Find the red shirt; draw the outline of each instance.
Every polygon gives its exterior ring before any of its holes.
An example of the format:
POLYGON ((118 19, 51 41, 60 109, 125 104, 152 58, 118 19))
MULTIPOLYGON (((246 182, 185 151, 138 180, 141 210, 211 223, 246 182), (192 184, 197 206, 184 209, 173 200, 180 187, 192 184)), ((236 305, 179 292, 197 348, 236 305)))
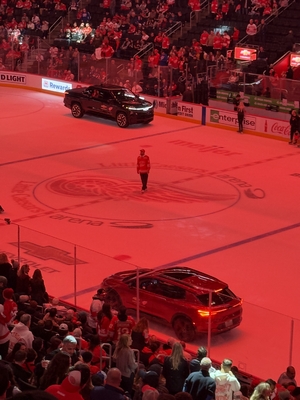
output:
POLYGON ((227 3, 223 3, 222 6, 222 13, 227 14, 229 10, 229 4, 227 3))
POLYGON ((134 66, 135 70, 139 70, 139 72, 142 68, 142 60, 138 58, 136 58, 134 64, 134 66))
POLYGON ((239 32, 240 34, 239 30, 235 30, 232 35, 232 40, 234 41, 238 41, 239 37, 239 32))
MULTIPOLYGON (((131 335, 132 329, 135 325, 135 321, 134 320, 131 316, 127 316, 127 320, 125 321, 119 321, 118 316, 114 316, 111 321, 109 327, 109 335, 112 339, 114 342, 118 341, 121 335, 123 334, 127 334, 131 335)), ((145 158, 149 156, 147 156, 142 157, 145 158)))
POLYGON ((160 54, 159 53, 155 53, 154 56, 154 66, 158 66, 160 59, 160 54))
POLYGON ((218 2, 216 0, 212 0, 214 1, 211 3, 211 13, 217 13, 218 9, 218 2))
POLYGON ((228 34, 227 36, 223 36, 222 39, 222 46, 226 48, 229 48, 230 42, 230 38, 228 34))
POLYGON ((30 9, 32 5, 32 4, 30 0, 25 0, 23 7, 25 9, 30 9))
POLYGON ((114 52, 113 48, 110 46, 109 46, 105 48, 102 48, 101 55, 103 57, 108 58, 112 57, 112 56, 114 52))
POLYGON ((97 332, 99 336, 101 343, 102 343, 106 342, 109 338, 109 328, 111 320, 108 317, 104 316, 101 320, 101 321, 97 323, 97 332))
POLYGON ((153 55, 149 55, 148 60, 149 66, 150 68, 154 67, 154 62, 155 56, 153 55))
POLYGON ((172 68, 177 69, 178 69, 179 65, 179 59, 176 55, 172 55, 174 56, 169 57, 169 66, 170 64, 172 68))
POLYGON ((200 37, 200 41, 201 45, 205 45, 204 46, 207 44, 207 40, 209 35, 208 32, 203 32, 200 37))
POLYGON ((219 35, 215 35, 213 42, 213 49, 217 50, 221 50, 222 46, 222 37, 219 35))
POLYGON ((164 49, 168 49, 170 44, 170 41, 168 37, 166 36, 164 36, 162 40, 162 48, 164 49))

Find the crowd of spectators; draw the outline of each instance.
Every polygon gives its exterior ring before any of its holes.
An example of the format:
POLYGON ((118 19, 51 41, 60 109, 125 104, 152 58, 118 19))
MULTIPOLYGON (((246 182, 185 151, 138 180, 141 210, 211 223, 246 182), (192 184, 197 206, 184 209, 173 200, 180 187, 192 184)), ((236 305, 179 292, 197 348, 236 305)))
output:
POLYGON ((30 393, 30 399, 115 400, 203 400, 231 400, 298 400, 300 391, 295 378, 296 371, 291 365, 280 376, 276 383, 272 378, 265 381, 253 380, 252 385, 240 385, 237 368, 233 367, 231 359, 224 359, 218 369, 214 367, 204 347, 200 347, 195 358, 185 351, 185 343, 172 338, 163 344, 150 334, 149 321, 144 317, 137 321, 127 313, 126 307, 122 306, 117 310, 112 309, 100 288, 93 297, 89 312, 79 311, 74 307, 66 307, 55 298, 49 300, 40 270, 36 269, 31 278, 29 265, 19 266, 17 262, 9 261, 5 253, 0 253, 0 260, 0 375, 0 399, 12 398, 21 399, 23 395, 30 393), (48 393, 45 398, 43 393, 48 393))
MULTIPOLYGON (((198 21, 201 8, 201 0, 163 0, 156 2, 149 0, 123 0, 119 2, 112 0, 104 0, 100 7, 92 2, 85 7, 80 6, 77 0, 2 0, 0 7, 0 70, 11 69, 17 70, 22 63, 27 62, 31 49, 37 47, 36 37, 47 38, 50 23, 60 16, 68 16, 67 21, 48 50, 37 52, 30 72, 68 81, 76 81, 93 84, 108 83, 134 88, 137 93, 141 92, 156 96, 182 95, 186 98, 191 98, 190 87, 194 88, 192 95, 193 101, 207 103, 206 73, 209 66, 217 66, 218 71, 234 69, 233 49, 244 34, 248 34, 248 44, 259 47, 257 61, 250 66, 249 72, 260 73, 271 70, 268 53, 265 49, 267 29, 266 18, 288 4, 287 0, 211 0, 209 8, 210 12, 209 18, 213 21, 219 21, 219 26, 205 29, 187 45, 181 46, 172 44, 166 31, 179 22, 184 26, 193 10, 198 21), (227 21, 240 19, 244 21, 244 30, 239 25, 225 30, 222 26, 227 21), (140 56, 139 51, 148 49, 146 56, 140 56)), ((286 48, 291 51, 296 41, 291 30, 286 38, 286 48)), ((276 82, 278 77, 273 69, 272 81, 276 82)), ((289 70, 289 77, 293 75, 289 70)))

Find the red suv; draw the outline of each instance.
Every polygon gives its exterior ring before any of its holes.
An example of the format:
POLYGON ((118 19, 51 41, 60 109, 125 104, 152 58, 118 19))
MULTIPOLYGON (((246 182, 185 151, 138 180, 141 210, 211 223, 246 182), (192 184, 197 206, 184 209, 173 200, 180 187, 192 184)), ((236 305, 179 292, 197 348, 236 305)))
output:
MULTIPOLYGON (((161 269, 139 269, 139 297, 140 313, 146 316, 158 318, 171 324, 178 338, 189 343, 195 338, 197 333, 208 332, 209 315, 211 314, 211 333, 225 332, 238 326, 242 319, 242 300, 229 289, 227 284, 211 276, 184 266, 161 269), (211 306, 208 305, 211 297, 211 306)), ((137 300, 137 270, 130 270, 117 273, 106 278, 101 285, 104 290, 104 298, 116 309, 122 304, 128 308, 136 310, 137 300)))

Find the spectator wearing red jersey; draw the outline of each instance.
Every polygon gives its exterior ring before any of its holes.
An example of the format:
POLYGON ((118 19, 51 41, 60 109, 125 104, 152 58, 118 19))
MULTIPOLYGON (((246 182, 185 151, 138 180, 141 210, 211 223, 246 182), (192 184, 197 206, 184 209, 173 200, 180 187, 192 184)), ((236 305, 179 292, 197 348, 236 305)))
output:
POLYGON ((137 55, 135 55, 134 58, 134 70, 136 75, 135 76, 136 80, 139 81, 142 77, 142 62, 141 58, 137 55))
POLYGON ((263 17, 267 17, 268 16, 272 13, 272 9, 270 3, 267 3, 267 4, 263 11, 263 17))
POLYGON ((55 10, 60 11, 66 11, 67 9, 66 5, 64 3, 60 2, 58 2, 55 6, 55 10))
POLYGON ((158 50, 159 49, 154 49, 154 66, 156 69, 159 64, 160 58, 160 54, 158 50))
POLYGON ((149 73, 153 74, 153 70, 155 67, 155 56, 153 51, 148 57, 148 65, 149 73))
POLYGON ((229 4, 227 0, 224 0, 222 4, 221 8, 223 19, 224 21, 225 19, 226 21, 227 17, 229 10, 229 4))
POLYGON ((30 11, 32 7, 32 4, 30 0, 25 0, 23 4, 23 11, 26 12, 27 15, 29 10, 30 11))
POLYGON ((224 31, 223 35, 222 36, 222 53, 225 58, 227 55, 227 50, 229 49, 230 45, 231 39, 227 31, 224 31))
POLYGON ((161 49, 163 37, 162 34, 162 32, 159 32, 157 36, 154 39, 154 46, 159 49, 161 49))
POLYGON ((23 3, 24 5, 23 0, 18 0, 15 7, 19 9, 22 9, 23 7, 23 3))
POLYGON ((212 0, 211 5, 211 15, 212 19, 215 19, 216 16, 218 11, 219 6, 218 4, 218 0, 212 0))
POLYGON ((168 54, 169 53, 170 41, 169 37, 164 33, 163 32, 162 47, 162 51, 163 49, 166 54, 168 54))
POLYGON ((90 379, 90 370, 88 366, 82 363, 77 365, 76 365, 72 371, 68 373, 68 375, 63 381, 60 385, 52 385, 48 387, 45 391, 53 395, 59 400, 83 400, 83 398, 80 393, 80 392, 88 383, 90 379))
POLYGON ((233 33, 231 37, 232 45, 233 49, 235 47, 239 39, 240 31, 236 28, 238 27, 234 27, 233 29, 233 33))
POLYGON ((132 317, 127 315, 127 310, 125 306, 121 306, 119 310, 118 315, 113 316, 110 323, 108 333, 111 340, 115 343, 117 342, 122 334, 131 334, 132 329, 135 325, 135 321, 132 317))
MULTIPOLYGON (((87 350, 91 352, 93 355, 91 362, 92 365, 99 365, 101 357, 106 357, 106 353, 103 348, 102 348, 100 343, 100 339, 98 335, 91 335, 90 338, 88 348, 87 350)), ((102 359, 102 369, 104 369, 106 365, 106 361, 102 359)))
POLYGON ((219 31, 218 30, 215 36, 214 35, 213 44, 213 50, 215 54, 217 51, 221 51, 222 49, 222 36, 221 36, 219 31))
POLYGON ((207 42, 209 34, 208 31, 204 29, 201 35, 200 36, 200 43, 204 51, 207 51, 207 42))
POLYGON ((198 24, 200 17, 201 4, 200 6, 200 0, 189 0, 188 4, 192 11, 193 12, 195 13, 195 19, 198 24))
POLYGON ((103 8, 105 9, 109 9, 110 7, 111 0, 103 0, 103 8))
POLYGON ((110 304, 106 303, 104 303, 102 307, 101 311, 98 312, 97 317, 97 325, 96 329, 100 339, 101 343, 104 343, 108 341, 109 337, 109 328, 111 321, 113 317, 111 310, 110 304))
POLYGON ((107 43, 103 42, 102 47, 101 53, 101 57, 106 58, 111 58, 114 52, 114 49, 107 43))
POLYGON ((175 52, 171 52, 169 57, 168 64, 172 69, 172 77, 173 81, 178 79, 179 75, 179 58, 175 52))

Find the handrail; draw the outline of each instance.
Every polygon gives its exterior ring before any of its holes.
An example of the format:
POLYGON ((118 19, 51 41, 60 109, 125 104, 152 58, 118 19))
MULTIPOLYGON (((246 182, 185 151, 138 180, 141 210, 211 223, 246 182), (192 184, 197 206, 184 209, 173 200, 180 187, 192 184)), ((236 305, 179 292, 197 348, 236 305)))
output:
POLYGON ((181 36, 182 34, 182 22, 178 21, 180 22, 177 22, 168 29, 165 33, 165 35, 169 37, 170 36, 180 29, 181 29, 181 36))
MULTIPOLYGON (((207 9, 209 12, 209 0, 203 0, 205 1, 201 1, 201 6, 200 13, 207 9)), ((190 25, 190 29, 192 26, 192 20, 194 19, 195 15, 195 11, 191 11, 190 14, 190 20, 189 18, 190 25)))
POLYGON ((61 15, 51 26, 49 29, 49 35, 48 33, 49 42, 50 44, 51 38, 51 34, 59 24, 59 23, 63 21, 63 17, 61 15))
MULTIPOLYGON (((285 7, 279 7, 279 9, 270 14, 265 20, 266 25, 267 25, 280 15, 292 5, 295 1, 296 0, 288 0, 290 1, 288 5, 285 7)), ((250 35, 245 35, 237 44, 237 45, 241 45, 245 43, 247 40, 249 36, 250 35)), ((257 31, 258 33, 261 26, 261 24, 259 24, 258 27, 257 31)))
POLYGON ((135 54, 134 56, 139 56, 140 58, 144 56, 148 53, 153 50, 154 46, 153 43, 148 43, 146 46, 141 49, 136 53, 135 54))

